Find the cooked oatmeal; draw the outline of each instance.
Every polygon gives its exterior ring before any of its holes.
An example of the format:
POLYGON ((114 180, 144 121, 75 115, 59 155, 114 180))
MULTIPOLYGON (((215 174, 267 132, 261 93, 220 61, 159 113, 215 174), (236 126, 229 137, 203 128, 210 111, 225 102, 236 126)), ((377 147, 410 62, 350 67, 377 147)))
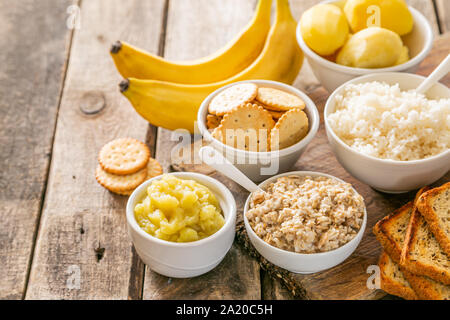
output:
POLYGON ((355 237, 362 225, 365 205, 362 197, 354 190, 350 184, 326 177, 294 176, 286 176, 277 179, 275 183, 270 183, 264 192, 254 192, 250 202, 250 207, 246 214, 251 227, 259 237, 269 244, 284 250, 300 253, 311 253, 324 252, 336 249, 347 243, 355 237))

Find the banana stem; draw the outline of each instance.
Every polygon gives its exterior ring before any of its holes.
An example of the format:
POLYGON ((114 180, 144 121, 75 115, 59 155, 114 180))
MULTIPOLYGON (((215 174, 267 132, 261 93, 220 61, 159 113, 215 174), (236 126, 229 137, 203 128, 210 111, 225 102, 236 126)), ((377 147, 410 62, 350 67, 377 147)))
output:
POLYGON ((110 51, 112 54, 116 54, 121 50, 122 46, 122 45, 121 41, 116 41, 111 47, 110 51))
POLYGON ((295 20, 290 9, 289 0, 277 0, 276 4, 277 12, 276 20, 277 22, 289 20, 290 19, 295 21, 295 20))
POLYGON ((126 92, 128 90, 130 82, 129 79, 123 79, 125 80, 121 81, 119 85, 120 91, 122 93, 126 92))

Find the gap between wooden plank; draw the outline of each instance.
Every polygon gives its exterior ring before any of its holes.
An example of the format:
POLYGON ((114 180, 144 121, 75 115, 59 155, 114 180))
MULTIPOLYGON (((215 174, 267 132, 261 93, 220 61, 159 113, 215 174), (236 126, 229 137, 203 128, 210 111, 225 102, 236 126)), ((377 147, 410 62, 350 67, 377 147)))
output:
MULTIPOLYGON (((147 268, 144 285, 143 299, 199 299, 218 298, 239 299, 243 298, 252 299, 260 299, 260 279, 257 283, 249 283, 250 276, 237 274, 229 271, 230 268, 236 269, 247 268, 250 275, 255 275, 258 269, 257 276, 259 280, 259 267, 254 261, 250 259, 242 249, 234 245, 223 262, 213 271, 203 276, 191 279, 171 279, 158 275, 147 268)), ((241 26, 236 26, 235 21, 229 21, 230 25, 221 29, 222 33, 215 33, 208 28, 210 22, 214 26, 213 14, 217 13, 222 5, 222 19, 229 19, 228 10, 235 10, 229 1, 223 2, 204 1, 203 5, 199 4, 200 0, 182 1, 171 0, 167 20, 166 40, 164 47, 164 55, 170 59, 184 60, 199 57, 212 52, 224 43, 224 37, 230 38, 231 33, 238 33, 241 26), (185 24, 202 33, 202 37, 195 37, 180 25, 180 19, 184 19, 185 24), (201 8, 206 19, 202 18, 201 20, 189 15, 201 8), (172 32, 177 38, 167 37, 168 32, 172 32), (199 26, 190 25, 190 23, 203 24, 199 26), (177 12, 173 13, 172 8, 176 8, 177 12), (182 10, 183 6, 190 9, 182 10), (166 43, 170 39, 172 43, 166 43), (175 18, 171 18, 175 13, 175 18), (191 23, 190 18, 194 19, 191 23)), ((171 166, 170 155, 171 148, 177 143, 170 141, 171 132, 163 129, 158 128, 157 157, 166 172, 170 171, 171 166)), ((243 18, 247 23, 255 7, 255 0, 249 0, 249 17, 243 18)), ((246 6, 245 2, 235 0, 235 4, 246 6)), ((216 29, 219 24, 215 23, 216 29)))
POLYGON ((5 42, 0 59, 3 64, 0 75, 4 90, 0 90, 1 123, 1 153, 0 160, 3 170, 0 176, 0 187, 2 191, 0 198, 1 217, 0 238, 0 257, 3 261, 0 291, 0 299, 21 299, 25 292, 40 211, 45 190, 51 143, 54 136, 53 125, 57 120, 58 101, 64 75, 63 71, 66 61, 67 45, 71 32, 65 27, 67 7, 72 4, 72 0, 64 0, 56 4, 43 0, 38 7, 33 1, 23 1, 0 5, 2 38, 5 42), (54 24, 60 24, 65 26, 55 30, 54 24))
MULTIPOLYGON (((83 2, 81 31, 75 33, 71 53, 55 137, 53 156, 46 195, 26 297, 32 299, 117 299, 138 298, 141 292, 134 293, 129 290, 138 289, 139 285, 131 282, 133 269, 131 242, 126 231, 126 221, 124 213, 126 198, 112 195, 100 187, 95 181, 96 154, 103 144, 116 137, 129 136, 145 140, 148 124, 136 114, 126 99, 120 95, 117 86, 120 79, 108 54, 109 45, 119 38, 155 52, 158 47, 160 22, 164 1, 143 2, 139 1, 98 0, 83 2), (78 109, 85 102, 84 95, 96 92, 102 97, 106 107, 96 115, 85 115, 78 109), (67 286, 67 268, 75 264, 81 269, 81 288, 73 289, 67 286), (106 249, 105 254, 93 252, 100 246, 106 249), (79 231, 80 223, 84 232, 79 231)), ((142 271, 144 266, 137 265, 142 271)))
POLYGON ((439 34, 443 34, 443 25, 442 27, 439 13, 438 8, 436 1, 437 0, 432 0, 433 7, 436 18, 436 21, 439 32, 439 34))
MULTIPOLYGON (((163 12, 162 24, 161 28, 160 35, 158 50, 158 55, 162 57, 164 56, 166 40, 166 35, 168 20, 168 15, 170 3, 170 0, 165 0, 163 12)), ((154 125, 149 124, 147 135, 146 142, 151 148, 151 157, 156 158, 157 149, 158 131, 158 127, 152 126, 154 125)), ((141 300, 143 299, 144 291, 145 278, 147 266, 143 264, 143 270, 141 281, 140 295, 139 299, 141 300)), ((133 259, 138 259, 142 263, 133 246, 133 259)))
MULTIPOLYGON (((70 58, 72 43, 75 31, 73 28, 69 36, 68 44, 66 48, 66 57, 64 66, 62 71, 63 75, 62 83, 58 99, 56 115, 56 120, 54 124, 50 150, 49 155, 49 159, 48 166, 46 171, 44 188, 43 189, 39 211, 36 226, 34 232, 32 249, 29 260, 27 269, 25 287, 22 296, 22 300, 24 300, 27 292, 29 279, 30 275, 31 267, 33 261, 37 237, 40 226, 41 216, 45 201, 45 198, 52 159, 53 150, 53 146, 55 139, 55 134, 57 126, 58 120, 59 111, 64 90, 67 73, 67 70, 70 58)), ((73 5, 81 6, 83 0, 73 0, 73 5)))
POLYGON ((448 0, 433 0, 433 2, 435 6, 436 13, 438 18, 437 19, 439 23, 441 32, 444 34, 448 32, 450 32, 450 1, 448 0))

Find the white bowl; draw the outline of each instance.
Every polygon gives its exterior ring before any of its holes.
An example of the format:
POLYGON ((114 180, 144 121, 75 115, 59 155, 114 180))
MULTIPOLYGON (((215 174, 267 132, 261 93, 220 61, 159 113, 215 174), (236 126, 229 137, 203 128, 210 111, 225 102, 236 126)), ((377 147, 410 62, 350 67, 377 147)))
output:
MULTIPOLYGON (((402 90, 407 90, 416 88, 425 78, 419 75, 404 73, 377 73, 360 77, 352 80, 344 84, 332 93, 327 102, 324 110, 325 126, 329 142, 333 151, 341 165, 351 174, 356 178, 361 181, 380 191, 388 193, 403 193, 409 191, 414 190, 434 182, 446 174, 450 168, 450 149, 444 152, 435 156, 421 160, 407 161, 398 161, 385 159, 381 159, 366 155, 354 150, 343 142, 334 132, 328 123, 328 116, 335 111, 335 95, 341 93, 346 84, 354 84, 375 81, 380 81, 385 82, 391 85, 398 83, 402 90)), ((431 88, 427 93, 428 98, 450 98, 450 89, 439 83, 431 88)))
POLYGON ((315 136, 319 128, 320 118, 318 111, 314 103, 306 94, 291 86, 278 82, 266 80, 251 80, 238 82, 228 85, 217 90, 207 97, 203 102, 199 110, 197 124, 201 134, 207 142, 211 142, 212 146, 219 151, 241 171, 253 181, 261 181, 271 176, 288 170, 294 165, 305 150, 307 146, 315 136), (309 121, 309 131, 306 137, 291 147, 282 150, 270 152, 252 152, 241 150, 228 146, 213 138, 205 124, 205 120, 208 113, 208 107, 212 99, 222 91, 239 83, 252 83, 261 86, 279 89, 290 93, 299 97, 304 101, 306 106, 304 110, 308 117, 309 121))
MULTIPOLYGON (((373 69, 348 67, 330 61, 322 57, 309 48, 307 44, 305 43, 301 34, 301 27, 299 22, 297 30, 297 40, 309 63, 314 74, 321 84, 330 92, 334 90, 342 84, 356 77, 377 72, 408 72, 412 73, 416 71, 420 63, 425 59, 432 47, 434 36, 430 23, 420 12, 413 8, 409 7, 414 20, 414 26, 412 32, 402 37, 403 42, 409 49, 411 59, 405 63, 393 67, 373 69)), ((334 3, 338 1, 324 1, 321 3, 334 3)))
MULTIPOLYGON (((364 208, 364 218, 360 229, 355 237, 350 241, 337 249, 326 252, 307 254, 297 253, 280 249, 269 244, 264 241, 254 232, 247 219, 246 214, 249 208, 250 201, 252 194, 250 194, 244 206, 244 221, 246 230, 250 240, 257 251, 265 258, 273 264, 285 269, 291 272, 303 274, 309 274, 319 272, 336 266, 346 260, 357 248, 365 232, 367 221, 367 213, 364 208)), ((295 171, 278 175, 263 182, 259 186, 264 189, 269 183, 274 181, 280 177, 293 175, 314 177, 321 176, 334 179, 343 182, 345 181, 333 176, 317 172, 299 171, 295 171)))
POLYGON ((166 241, 157 238, 150 235, 140 228, 135 218, 134 211, 135 205, 145 197, 147 188, 153 181, 162 178, 159 176, 151 179, 145 182, 136 189, 129 198, 126 209, 126 214, 129 233, 136 250, 139 256, 148 267, 159 274, 169 277, 180 278, 194 277, 208 272, 217 266, 223 259, 231 247, 235 236, 236 214, 236 205, 234 197, 231 193, 223 184, 216 180, 205 175, 194 173, 170 173, 179 179, 192 179, 209 188, 217 198, 224 214, 225 220, 225 224, 221 229, 211 236, 201 240, 187 243, 178 243, 166 241))

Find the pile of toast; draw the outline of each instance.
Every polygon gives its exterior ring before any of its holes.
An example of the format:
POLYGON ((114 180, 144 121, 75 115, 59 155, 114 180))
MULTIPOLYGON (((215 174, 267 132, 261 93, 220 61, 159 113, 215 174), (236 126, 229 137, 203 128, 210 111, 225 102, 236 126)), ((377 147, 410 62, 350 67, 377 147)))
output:
POLYGON ((419 190, 414 201, 408 203, 380 221, 376 224, 373 231, 384 250, 379 261, 381 284, 381 288, 388 293, 410 300, 450 300, 450 182, 430 190, 426 187, 419 190))

